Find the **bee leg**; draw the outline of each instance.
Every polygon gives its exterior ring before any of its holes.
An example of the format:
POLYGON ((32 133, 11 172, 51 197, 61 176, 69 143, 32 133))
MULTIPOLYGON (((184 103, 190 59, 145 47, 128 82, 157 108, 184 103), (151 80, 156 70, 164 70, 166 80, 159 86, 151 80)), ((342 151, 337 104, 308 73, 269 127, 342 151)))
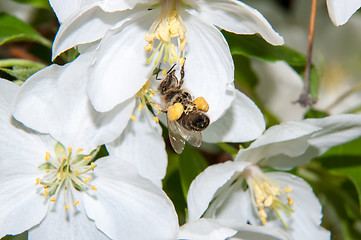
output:
POLYGON ((179 87, 180 89, 183 84, 184 80, 183 81, 185 73, 184 71, 184 67, 185 61, 186 58, 182 58, 181 61, 181 68, 180 73, 181 77, 179 83, 179 87))
POLYGON ((158 77, 159 72, 161 72, 161 68, 160 67, 161 63, 160 62, 158 68, 155 68, 153 72, 153 74, 156 74, 155 79, 158 80, 163 80, 159 78, 158 77))
POLYGON ((167 110, 161 107, 158 103, 152 101, 148 103, 150 104, 150 105, 154 107, 158 110, 158 113, 156 114, 161 113, 167 113, 167 110))

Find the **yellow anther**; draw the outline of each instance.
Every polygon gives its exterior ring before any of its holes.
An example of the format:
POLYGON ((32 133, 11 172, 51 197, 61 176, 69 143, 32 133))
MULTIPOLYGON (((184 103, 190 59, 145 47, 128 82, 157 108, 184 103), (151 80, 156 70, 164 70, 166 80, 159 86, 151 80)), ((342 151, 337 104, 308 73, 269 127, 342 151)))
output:
POLYGON ((97 191, 97 188, 95 186, 91 186, 91 189, 95 191, 97 191))
POLYGON ((294 204, 294 200, 290 199, 287 199, 288 203, 288 205, 292 207, 294 204))
POLYGON ((38 185, 40 182, 40 178, 37 178, 36 181, 35 185, 38 185))
POLYGON ((282 190, 286 192, 291 192, 292 190, 292 188, 291 187, 287 187, 282 190))
POLYGON ((264 204, 265 207, 270 207, 271 206, 273 202, 273 198, 272 195, 270 195, 265 199, 264 204))
POLYGON ((45 170, 46 174, 47 174, 51 171, 48 169, 45 170))
POLYGON ((157 115, 159 115, 161 113, 160 109, 156 114, 157 115))
POLYGON ((165 76, 167 72, 167 69, 166 69, 162 71, 162 75, 165 76))
POLYGON ((130 117, 133 121, 134 123, 136 119, 137 118, 133 115, 130 115, 132 116, 130 117))
POLYGON ((92 156, 87 156, 83 158, 84 161, 88 161, 91 157, 92 156))
POLYGON ((89 176, 89 177, 84 179, 84 182, 88 183, 91 179, 91 176, 89 176))
POLYGON ((68 147, 68 151, 69 153, 72 152, 72 147, 68 147))
POLYGON ((66 204, 65 207, 66 210, 69 211, 69 204, 66 204))
POLYGON ((182 68, 183 67, 185 62, 185 58, 183 56, 180 60, 180 64, 182 68))
POLYGON ((77 150, 78 153, 83 151, 85 149, 80 148, 78 149, 77 150))
POLYGON ((171 121, 175 121, 179 119, 183 113, 184 109, 183 110, 183 105, 180 103, 175 103, 174 105, 169 107, 167 113, 168 119, 171 121))
POLYGON ((48 195, 48 190, 46 189, 44 189, 44 192, 42 196, 45 197, 48 195))
POLYGON ((154 121, 158 124, 159 122, 159 118, 158 117, 154 117, 154 121))
POLYGON ((143 107, 142 103, 141 105, 140 103, 138 106, 138 111, 141 111, 143 107))
POLYGON ((79 175, 80 171, 78 170, 76 170, 75 173, 77 175, 79 175))
POLYGON ((95 165, 93 161, 90 166, 92 167, 90 168, 95 168, 96 167, 96 163, 95 165))
POLYGON ((63 149, 61 148, 57 148, 58 153, 59 152, 63 152, 63 149))
POLYGON ((74 206, 78 205, 80 202, 79 200, 78 200, 74 202, 73 205, 74 206))
POLYGON ((147 46, 144 47, 144 51, 145 49, 148 53, 149 52, 152 50, 153 46, 153 44, 149 43, 148 42, 147 46))
POLYGON ((79 185, 83 184, 78 180, 76 180, 75 183, 79 185))
POLYGON ((180 49, 182 52, 184 50, 187 42, 187 39, 182 39, 180 42, 179 50, 180 49))
POLYGON ((56 200, 56 199, 57 198, 53 197, 48 201, 53 202, 57 201, 56 200))
POLYGON ((60 180, 61 180, 61 173, 58 173, 57 175, 57 179, 60 180))
POLYGON ((50 153, 48 152, 44 153, 46 154, 45 159, 45 161, 48 161, 50 158, 50 153))
POLYGON ((261 220, 263 225, 267 224, 266 223, 266 218, 264 217, 260 217, 261 220))
POLYGON ((196 106, 196 108, 204 112, 208 112, 209 108, 209 106, 207 102, 204 98, 205 97, 200 97, 196 98, 193 102, 196 106))

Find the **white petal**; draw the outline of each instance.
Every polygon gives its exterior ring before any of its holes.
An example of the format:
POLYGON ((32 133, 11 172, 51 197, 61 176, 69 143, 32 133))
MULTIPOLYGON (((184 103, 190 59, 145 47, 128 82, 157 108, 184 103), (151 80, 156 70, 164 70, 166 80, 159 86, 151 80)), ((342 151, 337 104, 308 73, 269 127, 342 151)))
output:
MULTIPOLYGON (((0 162, 0 212, 1 210, 0 219, 1 224, 0 227, 0 238, 7 234, 14 235, 19 234, 40 223, 46 214, 47 210, 47 205, 41 195, 37 190, 39 187, 35 185, 35 181, 38 176, 36 174, 41 172, 31 164, 21 164, 16 158, 21 156, 16 156, 5 158, 1 155, 0 162)), ((30 157, 27 158, 28 162, 30 162, 30 157)), ((2 155, 5 152, 1 151, 2 155)))
POLYGON ((109 157, 97 161, 98 167, 95 169, 96 177, 92 182, 98 189, 93 195, 86 195, 84 199, 86 211, 88 216, 95 221, 96 225, 108 236, 113 239, 175 239, 178 234, 178 222, 176 213, 172 204, 163 191, 149 181, 139 176, 135 168, 130 163, 109 157))
MULTIPOLYGON (((302 179, 289 173, 274 172, 266 174, 267 176, 280 182, 292 188, 291 195, 292 200, 294 200, 293 210, 295 211, 290 217, 284 216, 289 225, 289 229, 287 230, 295 240, 312 239, 316 239, 323 240, 330 239, 330 233, 321 227, 320 226, 322 215, 322 208, 319 201, 313 192, 311 187, 302 179)), ((286 230, 282 222, 277 220, 266 223, 266 226, 282 228, 286 230)))
POLYGON ((182 17, 186 25, 187 31, 187 39, 186 54, 184 87, 189 90, 193 97, 198 97, 203 96, 209 104, 209 109, 208 114, 212 123, 221 117, 231 104, 235 96, 234 79, 234 70, 233 61, 227 44, 222 34, 214 27, 196 16, 183 13, 182 17))
POLYGON ((102 232, 98 230, 93 221, 88 218, 85 214, 83 208, 83 204, 81 196, 74 198, 81 202, 75 207, 71 205, 69 211, 66 210, 65 207, 64 195, 62 191, 55 203, 52 203, 49 207, 48 213, 43 221, 37 226, 29 231, 29 240, 48 239, 55 239, 59 240, 64 239, 74 240, 85 239, 96 239, 103 240, 109 239, 102 232))
POLYGON ((95 4, 83 9, 78 13, 66 19, 66 21, 62 23, 58 31, 54 41, 52 51, 53 49, 53 59, 60 54, 65 51, 75 46, 95 41, 103 37, 107 31, 115 25, 121 22, 126 20, 129 13, 128 11, 124 12, 116 12, 112 13, 104 12, 101 7, 97 4, 95 4))
POLYGON ((322 128, 322 129, 315 133, 309 141, 311 145, 319 149, 319 155, 326 151, 330 148, 350 141, 355 139, 361 136, 361 115, 357 114, 344 114, 342 115, 337 115, 319 119, 307 119, 303 121, 307 123, 322 128))
POLYGON ((218 189, 219 189, 230 180, 232 176, 236 173, 237 165, 232 161, 227 161, 227 162, 211 166, 207 168, 200 174, 196 178, 191 184, 189 190, 187 198, 188 212, 190 221, 193 221, 201 217, 208 207, 218 189))
POLYGON ((139 5, 144 4, 148 8, 152 7, 150 6, 159 2, 159 0, 136 0, 138 1, 130 0, 124 0, 120 1, 116 0, 105 0, 100 4, 104 11, 111 12, 118 11, 122 11, 135 8, 139 5))
POLYGON ((332 21, 336 26, 339 26, 345 24, 349 19, 361 6, 361 0, 327 0, 327 5, 329 14, 332 21))
POLYGON ((36 130, 43 133, 48 131, 46 123, 45 111, 46 104, 51 100, 55 90, 55 85, 58 77, 62 72, 64 67, 60 67, 56 65, 52 65, 47 67, 31 76, 22 86, 14 101, 14 107, 12 111, 15 118, 20 121, 27 126, 36 130))
POLYGON ((202 218, 197 221, 187 223, 181 226, 180 230, 179 239, 200 240, 223 240, 233 236, 238 232, 233 229, 223 226, 215 220, 202 218))
MULTIPOLYGON (((230 238, 230 240, 240 240, 244 239, 251 240, 293 240, 293 238, 285 231, 283 231, 279 229, 260 226, 254 226, 246 224, 244 224, 241 226, 233 228, 239 231, 238 232, 233 238, 230 238)), ((227 227, 229 225, 223 224, 227 227)), ((225 222, 221 222, 222 224, 225 222)))
POLYGON ((122 25, 122 27, 108 32, 101 42, 95 57, 95 61, 90 71, 90 77, 88 85, 88 94, 93 105, 97 110, 102 112, 111 110, 116 105, 134 96, 146 82, 150 75, 154 66, 150 64, 146 64, 147 57, 147 53, 144 49, 146 42, 144 37, 155 17, 158 11, 154 10, 155 14, 146 12, 141 12, 131 20, 122 25))
POLYGON ((262 134, 265 128, 265 124, 263 116, 261 112, 255 104, 255 103, 242 93, 236 89, 236 97, 230 107, 222 117, 215 122, 210 125, 206 130, 202 132, 204 142, 245 142, 253 140, 262 134))
POLYGON ((239 34, 252 34, 259 33, 265 40, 274 45, 280 45, 284 43, 283 39, 278 33, 274 31, 272 27, 266 19, 262 15, 262 14, 255 9, 239 1, 233 0, 203 0, 199 5, 200 9, 198 13, 201 17, 205 19, 209 22, 227 31, 233 32, 239 34))
POLYGON ((299 120, 303 119, 304 113, 308 110, 297 104, 293 103, 297 100, 301 93, 303 88, 303 82, 299 74, 291 67, 286 63, 281 61, 273 63, 264 61, 252 60, 252 68, 257 74, 259 82, 256 88, 257 93, 264 106, 281 121, 299 120))
POLYGON ((88 4, 98 1, 99 0, 53 0, 49 0, 49 2, 54 11, 55 12, 60 23, 64 22, 65 20, 77 11, 78 11, 83 7, 88 4))
POLYGON ((110 156, 131 162, 132 164, 136 166, 141 176, 150 179, 153 183, 161 188, 162 184, 161 181, 165 176, 167 164, 167 154, 165 150, 165 144, 162 135, 162 130, 159 124, 155 122, 150 112, 146 109, 143 109, 140 113, 136 108, 133 115, 136 117, 136 122, 130 121, 121 136, 111 143, 106 145, 108 151, 110 156))
POLYGON ((111 111, 104 113, 99 113, 95 111, 90 103, 85 90, 87 81, 87 71, 79 71, 79 69, 85 69, 89 66, 92 54, 90 53, 80 55, 75 61, 64 66, 58 66, 54 65, 43 70, 39 77, 29 79, 19 93, 14 116, 28 126, 36 130, 48 133, 64 145, 73 147, 75 149, 82 148, 87 152, 92 150, 98 146, 114 140, 123 130, 126 126, 129 120, 134 107, 134 99, 128 100, 111 111), (54 77, 51 79, 46 79, 46 84, 42 84, 43 77, 44 73, 54 77), (39 96, 46 96, 44 97, 34 97, 34 92, 39 96), (50 86, 47 88, 39 88, 39 86, 50 86), (50 97, 47 93, 51 93, 50 97), (21 112, 22 108, 25 111, 21 112), (38 122, 41 122, 40 127, 38 122))
MULTIPOLYGON (((289 158, 298 156, 305 152, 310 145, 307 141, 312 137, 310 136, 320 128, 304 122, 285 122, 270 128, 246 149, 240 150, 236 158, 237 161, 244 161, 256 163, 262 160, 261 164, 274 167, 279 167, 278 156, 283 155, 289 158)), ((284 168, 290 168, 299 165, 300 163, 296 161, 290 161, 286 162, 281 160, 280 161, 285 164, 284 168)))

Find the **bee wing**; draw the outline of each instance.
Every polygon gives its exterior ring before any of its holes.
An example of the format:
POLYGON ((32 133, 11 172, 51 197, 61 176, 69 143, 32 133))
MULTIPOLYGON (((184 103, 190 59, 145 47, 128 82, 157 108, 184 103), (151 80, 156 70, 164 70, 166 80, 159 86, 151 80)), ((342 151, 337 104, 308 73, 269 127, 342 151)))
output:
POLYGON ((170 142, 175 152, 179 154, 184 150, 185 142, 186 140, 183 138, 181 133, 179 129, 180 125, 175 121, 169 121, 168 117, 167 120, 168 130, 170 142))
POLYGON ((195 147, 199 147, 201 145, 202 141, 202 136, 200 131, 190 131, 181 126, 178 122, 175 121, 176 124, 182 138, 184 139, 190 144, 195 147))

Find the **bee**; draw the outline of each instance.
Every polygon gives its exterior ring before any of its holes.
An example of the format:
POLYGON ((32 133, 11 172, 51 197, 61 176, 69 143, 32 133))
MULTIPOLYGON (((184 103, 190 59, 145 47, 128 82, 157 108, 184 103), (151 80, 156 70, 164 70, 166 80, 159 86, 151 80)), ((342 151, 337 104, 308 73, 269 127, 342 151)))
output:
POLYGON ((193 100, 191 94, 182 87, 184 80, 184 61, 183 63, 180 72, 181 77, 179 81, 175 74, 174 64, 168 71, 164 79, 159 84, 158 89, 161 95, 161 101, 166 110, 162 111, 167 114, 167 121, 170 143, 177 154, 181 153, 184 149, 185 143, 186 141, 193 146, 198 147, 202 144, 202 138, 201 131, 205 130, 208 126, 210 122, 209 118, 205 113, 209 108, 208 104, 203 97, 199 97, 193 100))

